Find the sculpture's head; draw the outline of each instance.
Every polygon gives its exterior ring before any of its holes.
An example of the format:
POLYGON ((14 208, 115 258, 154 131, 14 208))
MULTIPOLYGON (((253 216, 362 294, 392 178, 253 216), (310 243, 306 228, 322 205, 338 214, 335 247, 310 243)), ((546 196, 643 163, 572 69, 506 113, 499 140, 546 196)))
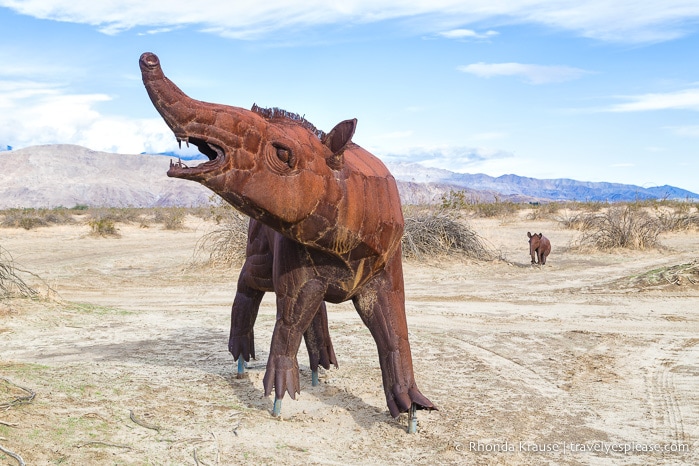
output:
POLYGON ((143 53, 139 62, 144 84, 153 104, 179 141, 194 145, 210 160, 195 167, 188 167, 180 162, 172 163, 167 176, 197 181, 207 186, 243 212, 255 218, 273 220, 287 225, 295 223, 311 214, 322 199, 334 194, 328 184, 333 178, 332 171, 342 169, 344 149, 349 145, 356 126, 356 119, 341 122, 327 135, 300 117, 277 109, 264 109, 254 106, 252 110, 194 100, 185 94, 163 74, 158 57, 151 53, 143 53))
POLYGON ((539 248, 541 241, 541 239, 543 235, 541 233, 537 234, 536 233, 532 235, 531 232, 528 232, 527 235, 529 239, 530 249, 530 254, 534 254, 537 249, 539 248))

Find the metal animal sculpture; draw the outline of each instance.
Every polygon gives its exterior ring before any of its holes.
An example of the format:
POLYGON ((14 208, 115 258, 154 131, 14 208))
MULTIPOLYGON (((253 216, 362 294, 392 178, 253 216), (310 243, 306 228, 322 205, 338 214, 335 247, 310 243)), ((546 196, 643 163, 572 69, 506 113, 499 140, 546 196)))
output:
POLYGON ((546 260, 551 250, 551 244, 548 238, 544 237, 542 233, 532 235, 529 231, 527 235, 529 238, 531 261, 532 264, 546 265, 546 260))
MULTIPOLYGON (((211 160, 196 167, 188 167, 180 162, 172 163, 167 176, 199 181, 252 219, 249 232, 248 259, 240 277, 232 312, 232 325, 229 349, 235 359, 241 355, 248 360, 254 348, 252 328, 262 292, 274 290, 277 300, 277 316, 263 383, 266 396, 275 391, 275 406, 288 393, 293 399, 300 392, 297 355, 301 339, 320 311, 323 316, 323 301, 335 303, 351 300, 377 345, 386 400, 390 412, 395 418, 402 412, 437 408, 418 389, 414 377, 405 311, 401 248, 404 221, 395 179, 377 158, 351 141, 356 125, 356 119, 342 121, 326 134, 299 116, 277 109, 264 109, 254 105, 252 110, 194 100, 186 95, 164 75, 156 54, 144 53, 140 59, 143 82, 154 105, 179 141, 193 144, 211 160)), ((320 347, 327 348, 326 336, 321 336, 320 347)))

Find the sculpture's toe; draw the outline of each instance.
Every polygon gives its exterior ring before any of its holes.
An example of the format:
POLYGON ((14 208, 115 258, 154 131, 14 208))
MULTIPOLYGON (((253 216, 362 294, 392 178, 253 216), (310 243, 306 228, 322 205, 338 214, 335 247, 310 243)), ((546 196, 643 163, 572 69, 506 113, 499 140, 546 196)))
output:
POLYGON ((299 372, 298 364, 296 358, 292 358, 287 356, 274 356, 269 359, 263 382, 265 392, 265 396, 269 396, 274 388, 276 399, 282 399, 286 391, 294 400, 296 393, 300 393, 299 372))

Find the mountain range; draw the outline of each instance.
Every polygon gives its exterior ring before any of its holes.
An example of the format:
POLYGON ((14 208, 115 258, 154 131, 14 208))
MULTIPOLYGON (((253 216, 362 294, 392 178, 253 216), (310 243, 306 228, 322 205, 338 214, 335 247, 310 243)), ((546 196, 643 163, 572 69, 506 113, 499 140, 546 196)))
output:
MULTIPOLYGON (((43 145, 14 150, 0 151, 0 209, 70 207, 81 205, 112 207, 199 206, 210 204, 212 192, 195 182, 166 177, 170 156, 139 154, 118 154, 95 151, 76 145, 43 145)), ((413 163, 386 163, 397 181, 404 204, 433 203, 438 202, 451 191, 463 191, 469 199, 482 202, 499 201, 527 202, 576 201, 624 201, 659 198, 699 200, 699 195, 676 187, 668 186, 649 188, 616 183, 584 182, 567 179, 537 179, 511 175, 496 177, 480 174, 465 174, 427 167, 413 163)))

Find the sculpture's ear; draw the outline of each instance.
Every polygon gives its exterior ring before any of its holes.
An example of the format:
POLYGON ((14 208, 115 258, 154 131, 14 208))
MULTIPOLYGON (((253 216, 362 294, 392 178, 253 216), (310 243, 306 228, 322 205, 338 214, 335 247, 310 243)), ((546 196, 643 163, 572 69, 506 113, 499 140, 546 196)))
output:
POLYGON ((337 170, 341 169, 344 163, 343 153, 346 147, 351 141, 351 139, 356 129, 357 119, 353 119, 340 122, 323 138, 322 143, 330 149, 332 155, 325 160, 332 169, 337 170))
POLYGON ((527 232, 528 239, 529 238, 533 237, 532 236, 531 232, 527 232))
POLYGON ((540 239, 544 236, 542 235, 544 234, 540 233, 537 235, 539 238, 540 239))

